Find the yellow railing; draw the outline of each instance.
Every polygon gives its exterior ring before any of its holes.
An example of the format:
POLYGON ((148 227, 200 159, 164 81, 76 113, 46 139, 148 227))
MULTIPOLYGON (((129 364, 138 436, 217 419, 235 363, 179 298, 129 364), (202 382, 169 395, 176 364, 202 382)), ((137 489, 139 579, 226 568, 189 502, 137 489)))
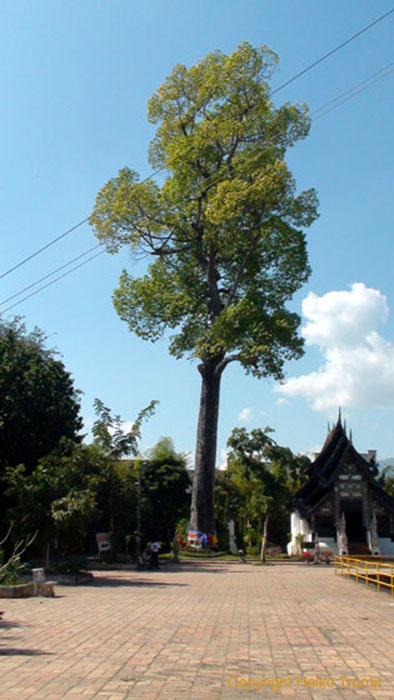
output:
POLYGON ((334 556, 335 575, 339 573, 348 577, 354 577, 357 582, 362 581, 368 586, 368 582, 376 585, 379 591, 381 587, 385 587, 391 590, 391 595, 394 595, 394 564, 387 564, 375 559, 369 560, 346 556, 334 556))

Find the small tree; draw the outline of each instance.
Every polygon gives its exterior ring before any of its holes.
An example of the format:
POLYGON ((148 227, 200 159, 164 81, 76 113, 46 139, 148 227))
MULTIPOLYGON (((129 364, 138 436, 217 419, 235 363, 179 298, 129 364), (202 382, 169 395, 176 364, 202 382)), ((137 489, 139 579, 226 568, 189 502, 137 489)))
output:
POLYGON ((121 507, 129 487, 135 489, 129 467, 125 478, 119 463, 122 456, 136 454, 143 420, 151 415, 157 402, 153 401, 139 413, 130 430, 126 432, 122 429, 122 422, 119 416, 112 416, 111 411, 96 398, 95 406, 98 417, 93 427, 94 441, 92 445, 79 445, 69 440, 62 440, 58 449, 40 460, 36 468, 29 474, 24 465, 6 468, 7 495, 13 497, 15 504, 9 514, 17 522, 21 534, 37 530, 37 541, 42 547, 44 563, 48 566, 51 547, 56 539, 62 538, 70 550, 79 547, 90 525, 95 521, 105 518, 107 527, 114 531, 123 512, 121 507))
MULTIPOLYGON (((291 492, 291 481, 298 458, 294 457, 289 449, 278 446, 271 437, 272 429, 267 426, 264 430, 256 429, 248 433, 245 428, 238 428, 234 429, 227 443, 231 450, 228 456, 228 468, 221 479, 232 485, 237 494, 237 498, 233 498, 231 504, 231 515, 239 524, 239 529, 250 536, 261 536, 261 560, 265 561, 269 522, 273 519, 283 519, 286 515, 286 504, 291 492)), ((228 494, 231 489, 227 488, 228 494)))
POLYGON ((19 581, 20 576, 24 569, 24 566, 21 560, 22 556, 25 552, 33 543, 37 533, 35 533, 31 536, 28 536, 24 539, 20 539, 15 542, 9 555, 6 556, 3 548, 10 536, 14 524, 11 523, 5 536, 0 542, 0 585, 13 585, 19 581))
POLYGON ((394 465, 388 465, 384 467, 381 473, 380 482, 382 484, 383 488, 390 496, 394 497, 394 465))
POLYGON ((48 567, 51 548, 56 539, 62 537, 71 547, 79 544, 96 512, 96 499, 95 495, 103 466, 101 456, 89 446, 76 444, 70 441, 61 441, 59 448, 51 454, 41 459, 30 475, 23 465, 6 468, 5 479, 7 486, 6 494, 12 497, 15 504, 9 511, 11 519, 18 523, 18 532, 21 537, 32 531, 37 531, 37 542, 41 547, 44 564, 48 567))
POLYGON ((162 539, 168 544, 172 541, 178 521, 188 514, 190 507, 190 480, 186 470, 186 460, 185 455, 176 452, 171 438, 165 437, 159 440, 155 446, 148 451, 148 459, 143 461, 141 487, 143 503, 144 533, 148 539, 157 538, 160 534, 162 539))
POLYGON ((124 423, 119 415, 112 415, 111 410, 103 404, 101 400, 95 399, 94 405, 97 417, 92 430, 94 441, 94 445, 105 458, 105 474, 103 474, 102 487, 99 497, 100 509, 104 520, 112 533, 116 532, 125 513, 123 506, 130 503, 130 491, 133 490, 135 498, 135 476, 132 472, 132 462, 124 464, 125 457, 131 459, 137 456, 142 424, 144 420, 148 419, 153 413, 158 402, 154 400, 148 406, 141 410, 129 430, 124 431, 124 423))

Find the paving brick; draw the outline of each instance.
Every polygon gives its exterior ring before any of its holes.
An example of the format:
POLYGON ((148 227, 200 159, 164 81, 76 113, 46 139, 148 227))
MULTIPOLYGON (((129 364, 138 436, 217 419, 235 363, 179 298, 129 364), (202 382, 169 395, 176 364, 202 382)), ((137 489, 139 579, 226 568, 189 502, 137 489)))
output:
POLYGON ((195 562, 150 573, 131 571, 96 572, 93 584, 82 587, 56 587, 57 598, 35 598, 4 601, 5 617, 0 626, 0 700, 71 700, 75 698, 118 700, 133 698, 148 700, 218 700, 256 697, 324 700, 374 698, 394 698, 394 606, 389 595, 335 576, 331 567, 312 567, 284 564, 262 567, 213 561, 209 563, 195 562), (333 687, 325 687, 323 681, 329 681, 333 687), (321 678, 323 687, 315 687, 321 678))

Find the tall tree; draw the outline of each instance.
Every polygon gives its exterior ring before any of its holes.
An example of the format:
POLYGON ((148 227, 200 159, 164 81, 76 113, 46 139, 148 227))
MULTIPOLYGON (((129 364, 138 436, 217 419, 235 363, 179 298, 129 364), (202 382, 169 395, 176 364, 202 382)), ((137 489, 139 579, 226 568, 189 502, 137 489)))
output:
POLYGON ((77 435, 83 425, 80 416, 79 393, 74 387, 72 378, 61 361, 57 359, 54 353, 45 347, 45 336, 39 329, 29 334, 20 320, 16 318, 11 324, 0 324, 0 466, 23 463, 29 471, 37 463, 39 459, 56 449, 61 438, 65 437, 79 442, 81 438, 77 435))
POLYGON ((270 99, 268 81, 279 59, 266 47, 256 49, 244 41, 231 56, 215 51, 190 69, 178 64, 148 104, 148 119, 158 126, 148 154, 151 165, 167 173, 161 185, 149 180, 140 181, 137 173, 125 167, 99 191, 90 221, 98 237, 112 254, 128 244, 137 255, 146 254, 153 259, 145 275, 135 279, 124 269, 114 296, 115 308, 131 330, 144 339, 155 341, 168 329, 174 331, 169 344, 170 354, 199 360, 198 367, 202 380, 191 512, 191 527, 208 533, 214 529, 214 486, 220 387, 223 370, 235 360, 256 377, 282 378, 284 361, 302 355, 302 342, 297 333, 300 318, 286 308, 286 303, 308 278, 309 270, 303 229, 316 219, 317 198, 313 189, 296 195, 295 182, 284 161, 286 149, 308 134, 310 124, 305 106, 274 105, 270 99))

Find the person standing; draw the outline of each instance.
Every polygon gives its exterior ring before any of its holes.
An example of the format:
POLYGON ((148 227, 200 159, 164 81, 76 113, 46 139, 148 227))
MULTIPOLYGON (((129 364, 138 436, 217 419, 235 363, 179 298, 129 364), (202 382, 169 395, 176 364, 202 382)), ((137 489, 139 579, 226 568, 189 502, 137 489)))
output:
POLYGON ((158 570, 159 568, 159 558, 158 558, 160 547, 161 546, 159 542, 156 541, 151 544, 150 550, 151 552, 151 568, 154 569, 158 570))

